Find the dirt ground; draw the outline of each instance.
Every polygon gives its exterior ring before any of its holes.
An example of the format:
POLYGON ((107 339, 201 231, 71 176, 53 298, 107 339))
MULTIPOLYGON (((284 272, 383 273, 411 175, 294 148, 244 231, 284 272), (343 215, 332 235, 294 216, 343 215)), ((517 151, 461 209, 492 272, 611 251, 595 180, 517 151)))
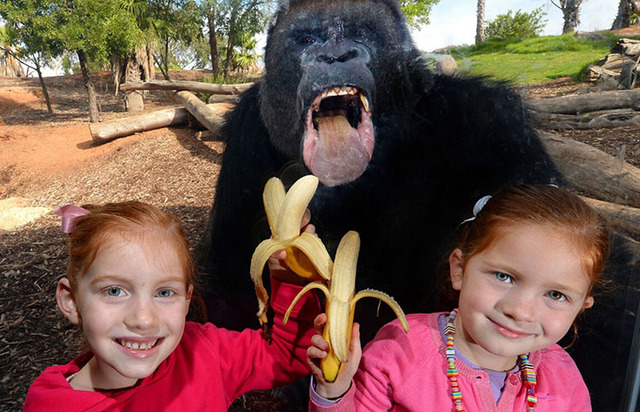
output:
MULTIPOLYGON (((186 127, 164 128, 94 146, 88 129, 85 90, 79 76, 46 78, 54 110, 53 116, 48 114, 37 79, 0 77, 0 212, 18 213, 33 208, 45 208, 46 214, 19 228, 0 231, 0 411, 20 410, 28 386, 46 366, 69 362, 81 349, 79 334, 56 309, 54 295, 56 281, 65 273, 66 257, 65 237, 60 231, 59 219, 50 212, 67 203, 81 204, 136 199, 151 203, 177 214, 184 223, 189 237, 194 245, 198 243, 207 221, 224 146, 222 142, 198 138, 197 130, 186 127)), ((637 126, 584 131, 566 131, 561 134, 595 146, 614 156, 624 155, 629 163, 640 167, 640 130, 637 126)), ((95 76, 102 121, 126 117, 121 100, 114 96, 109 72, 95 76)), ((534 98, 574 93, 588 85, 574 84, 567 78, 539 85, 529 86, 522 92, 534 98)), ((237 400, 233 410, 283 410, 282 401, 277 394, 256 394, 237 400)), ((146 102, 146 110, 174 105, 162 92, 150 92, 146 102)), ((199 78, 201 71, 181 74, 190 79, 199 78)))

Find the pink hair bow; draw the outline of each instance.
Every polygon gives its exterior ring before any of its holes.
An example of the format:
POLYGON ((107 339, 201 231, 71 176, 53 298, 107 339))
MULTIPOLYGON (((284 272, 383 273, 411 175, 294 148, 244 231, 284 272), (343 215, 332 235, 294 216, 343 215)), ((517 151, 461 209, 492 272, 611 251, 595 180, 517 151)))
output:
POLYGON ((76 218, 90 213, 90 211, 78 206, 69 204, 61 207, 53 213, 62 217, 62 232, 67 233, 72 233, 75 228, 76 222, 76 218))

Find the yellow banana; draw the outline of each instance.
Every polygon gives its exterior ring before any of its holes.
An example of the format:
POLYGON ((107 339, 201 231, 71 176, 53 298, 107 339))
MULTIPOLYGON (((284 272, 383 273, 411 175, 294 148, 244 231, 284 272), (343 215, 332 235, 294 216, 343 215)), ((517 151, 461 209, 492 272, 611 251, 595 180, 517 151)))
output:
POLYGON ((318 186, 318 179, 312 175, 307 175, 295 182, 287 193, 281 180, 275 177, 268 180, 263 193, 263 200, 268 221, 272 234, 271 238, 262 241, 254 251, 251 262, 250 271, 259 304, 259 310, 257 314, 261 325, 265 325, 267 321, 266 313, 268 300, 268 294, 262 282, 262 274, 264 266, 271 255, 279 250, 287 249, 287 256, 285 260, 289 268, 298 275, 311 281, 330 278, 333 263, 323 243, 315 234, 305 233, 300 234, 300 225, 305 211, 318 186))
POLYGON ((343 364, 347 362, 356 302, 361 298, 368 297, 379 299, 391 307, 400 321, 405 331, 409 332, 409 327, 404 313, 401 308, 391 296, 379 291, 368 289, 363 290, 355 294, 355 283, 357 262, 360 246, 359 234, 354 231, 350 231, 342 238, 337 250, 332 274, 328 288, 323 282, 315 282, 307 284, 299 293, 292 302, 285 315, 283 322, 286 324, 291 311, 301 296, 312 289, 319 289, 325 294, 327 319, 323 332, 323 336, 330 346, 329 355, 320 362, 324 378, 328 382, 334 382, 342 368, 343 364))

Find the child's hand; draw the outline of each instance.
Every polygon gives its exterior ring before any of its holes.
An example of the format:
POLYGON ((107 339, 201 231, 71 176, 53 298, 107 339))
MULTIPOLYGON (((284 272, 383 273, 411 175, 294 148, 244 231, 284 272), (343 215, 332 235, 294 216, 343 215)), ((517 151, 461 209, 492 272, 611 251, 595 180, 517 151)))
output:
POLYGON ((312 337, 312 346, 307 349, 307 360, 316 381, 316 393, 326 399, 334 399, 343 396, 349 389, 351 385, 352 379, 358 368, 362 353, 359 331, 359 324, 354 322, 353 326, 350 345, 348 362, 344 365, 335 382, 331 383, 326 382, 323 376, 320 366, 320 360, 328 356, 329 344, 322 336, 322 331, 327 319, 326 314, 322 313, 314 319, 314 325, 318 334, 312 337))
MULTIPOLYGON (((286 258, 287 254, 285 250, 280 250, 271 255, 268 262, 269 271, 273 277, 283 282, 298 285, 303 285, 307 283, 306 280, 298 276, 288 268, 284 260, 286 258)), ((310 211, 307 209, 304 214, 301 223, 301 232, 307 232, 313 234, 315 233, 315 226, 309 223, 310 221, 310 211)))

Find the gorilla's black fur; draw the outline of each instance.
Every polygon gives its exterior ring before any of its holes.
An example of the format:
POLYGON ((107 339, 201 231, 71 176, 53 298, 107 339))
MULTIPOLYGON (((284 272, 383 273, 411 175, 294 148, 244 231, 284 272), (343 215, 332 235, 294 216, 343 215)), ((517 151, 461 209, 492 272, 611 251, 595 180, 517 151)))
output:
MULTIPOLYGON (((223 131, 227 143, 201 262, 209 276, 207 303, 212 320, 219 326, 238 328, 257 325, 255 314, 257 306, 249 276, 249 264, 254 247, 269 235, 261 198, 264 183, 272 176, 279 176, 288 184, 311 170, 323 181, 309 207, 318 232, 333 256, 338 240, 350 229, 360 232, 362 244, 358 267, 358 288, 373 287, 392 294, 407 312, 434 310, 434 303, 426 298, 437 296, 436 269, 459 222, 471 216, 474 201, 507 185, 525 181, 562 184, 562 180, 537 135, 521 98, 503 85, 476 79, 435 75, 427 70, 420 52, 414 46, 396 0, 292 0, 279 6, 268 34, 264 78, 242 96, 223 131), (362 146, 336 142, 340 149, 315 159, 307 152, 314 139, 304 144, 305 127, 326 119, 310 119, 309 115, 345 115, 318 135, 322 141, 336 129, 356 140, 359 136, 368 139, 366 128, 350 129, 367 122, 367 112, 357 95, 320 102, 318 95, 337 86, 354 87, 368 102, 376 141, 369 164, 366 141, 362 146)), ((368 319, 376 314, 367 306, 358 310, 368 319)))
MULTIPOLYGON (((369 165, 360 178, 335 186, 320 186, 309 208, 318 233, 333 253, 340 238, 349 230, 359 231, 362 242, 358 280, 393 294, 407 311, 417 310, 430 291, 434 268, 444 252, 450 232, 470 214, 475 200, 508 184, 524 181, 558 182, 559 176, 532 127, 521 98, 504 87, 476 80, 432 75, 425 67, 421 54, 414 46, 396 1, 300 1, 281 8, 269 32, 265 56, 266 76, 242 97, 226 125, 225 136, 227 143, 208 232, 211 236, 205 266, 214 277, 210 287, 235 295, 241 291, 252 293, 248 271, 252 251, 259 241, 269 236, 261 198, 264 183, 272 176, 280 176, 288 183, 309 172, 303 161, 303 137, 307 113, 317 95, 335 86, 354 86, 369 99, 376 144, 369 165)), ((236 324, 225 316, 221 325, 246 326, 247 318, 236 324)))

